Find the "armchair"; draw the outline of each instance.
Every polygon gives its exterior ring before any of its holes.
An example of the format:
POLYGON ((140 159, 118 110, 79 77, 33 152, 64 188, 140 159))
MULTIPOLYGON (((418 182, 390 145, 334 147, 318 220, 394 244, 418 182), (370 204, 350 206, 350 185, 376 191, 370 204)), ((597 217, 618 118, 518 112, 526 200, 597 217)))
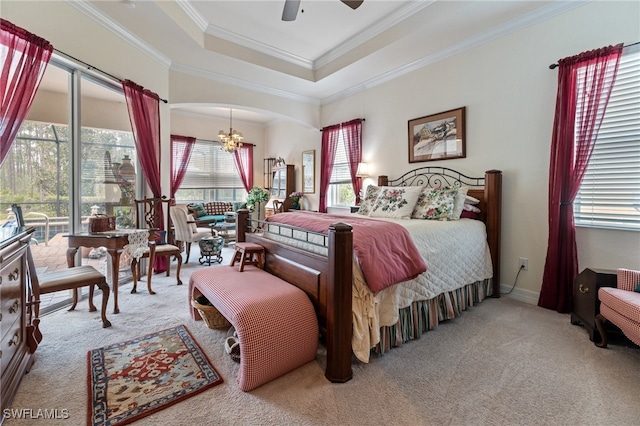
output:
POLYGON ((170 210, 170 215, 174 228, 174 240, 185 243, 186 249, 186 257, 185 264, 189 262, 191 243, 194 242, 198 242, 204 238, 212 235, 211 229, 197 227, 195 220, 192 215, 187 213, 187 210, 179 206, 173 206, 170 210))
POLYGON ((608 321, 612 323, 616 326, 635 344, 640 345, 640 271, 636 271, 627 269, 617 269, 617 287, 601 287, 598 291, 598 298, 601 303, 600 308, 600 312, 595 319, 598 330, 602 338, 601 342, 596 344, 597 346, 607 348, 607 337, 604 323, 608 321))

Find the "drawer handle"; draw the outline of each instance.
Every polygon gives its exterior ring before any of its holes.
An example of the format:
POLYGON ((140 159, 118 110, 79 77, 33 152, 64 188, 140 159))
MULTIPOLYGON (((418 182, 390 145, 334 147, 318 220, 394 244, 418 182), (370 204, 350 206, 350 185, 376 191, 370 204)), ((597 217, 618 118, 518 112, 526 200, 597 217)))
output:
POLYGON ((585 287, 581 284, 580 284, 578 289, 580 293, 587 294, 585 293, 589 293, 590 290, 589 287, 585 287))
POLYGON ((19 300, 17 299, 16 299, 9 309, 10 314, 11 313, 13 313, 17 312, 20 306, 19 300))
POLYGON ((17 345, 18 344, 20 340, 19 338, 19 334, 17 331, 9 342, 8 341, 8 346, 15 345, 17 345))
POLYGON ((13 273, 9 273, 8 275, 9 281, 15 281, 19 279, 20 275, 20 270, 17 268, 16 268, 13 273))

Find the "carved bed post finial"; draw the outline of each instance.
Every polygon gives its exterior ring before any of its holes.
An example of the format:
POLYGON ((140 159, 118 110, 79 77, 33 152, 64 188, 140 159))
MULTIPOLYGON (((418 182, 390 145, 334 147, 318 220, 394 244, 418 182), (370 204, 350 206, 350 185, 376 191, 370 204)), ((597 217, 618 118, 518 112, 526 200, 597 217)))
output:
POLYGON ((246 242, 246 230, 249 225, 248 221, 249 217, 249 209, 241 209, 237 211, 236 226, 236 242, 246 242))
POLYGON ((492 297, 496 298, 500 297, 500 263, 501 225, 502 171, 498 170, 489 170, 485 172, 485 187, 484 185, 485 198, 488 202, 487 209, 486 225, 487 233, 487 239, 491 255, 493 267, 493 282, 492 297))
POLYGON ((327 352, 327 364, 325 372, 325 377, 332 382, 342 383, 352 379, 351 359, 352 351, 351 347, 352 335, 352 287, 353 275, 352 270, 353 248, 353 235, 351 226, 343 223, 337 223, 329 226, 329 257, 327 284, 327 334, 326 338, 327 352))

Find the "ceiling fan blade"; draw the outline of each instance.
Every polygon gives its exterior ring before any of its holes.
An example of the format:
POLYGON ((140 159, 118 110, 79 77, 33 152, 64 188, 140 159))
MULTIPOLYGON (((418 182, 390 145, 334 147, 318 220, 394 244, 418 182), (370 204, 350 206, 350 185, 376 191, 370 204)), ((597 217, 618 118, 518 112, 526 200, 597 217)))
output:
POLYGON ((296 18, 300 3, 300 0, 285 0, 285 2, 282 17, 282 21, 294 21, 296 18))
POLYGON ((342 2, 343 3, 355 10, 356 9, 362 4, 364 0, 356 0, 350 1, 352 0, 341 0, 342 2))

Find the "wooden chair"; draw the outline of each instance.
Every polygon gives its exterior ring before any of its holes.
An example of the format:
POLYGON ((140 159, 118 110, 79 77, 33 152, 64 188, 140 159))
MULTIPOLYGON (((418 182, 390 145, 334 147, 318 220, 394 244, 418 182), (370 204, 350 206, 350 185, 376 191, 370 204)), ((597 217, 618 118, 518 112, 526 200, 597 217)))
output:
POLYGON ((276 199, 274 199, 272 203, 273 205, 274 213, 280 213, 284 212, 284 202, 276 199))
MULTIPOLYGON (((28 341, 31 352, 35 350, 42 337, 39 327, 40 320, 39 315, 40 295, 66 290, 74 290, 73 305, 69 308, 69 312, 75 309, 78 299, 76 289, 89 286, 89 311, 97 311, 93 301, 94 284, 101 289, 103 294, 101 310, 103 328, 111 327, 111 323, 106 316, 106 311, 110 290, 105 276, 89 265, 78 266, 48 273, 37 274, 32 254, 29 246, 27 246, 27 261, 30 289, 29 309, 31 318, 28 325, 30 329, 29 335, 34 337, 28 341)), ((24 217, 20 206, 15 204, 12 207, 18 226, 25 227, 24 217)))
MULTIPOLYGON (((170 221, 170 214, 171 200, 163 196, 161 197, 146 198, 139 200, 135 200, 136 210, 136 227, 139 229, 148 229, 150 233, 150 240, 155 241, 155 257, 165 257, 167 260, 166 276, 170 276, 171 256, 174 256, 178 261, 176 276, 178 285, 182 285, 180 278, 180 273, 182 265, 182 261, 181 248, 176 245, 167 243, 163 240, 161 231, 165 231, 168 236, 171 230, 170 221)), ((132 272, 139 280, 140 276, 140 264, 134 259, 132 263, 132 272)), ((141 258, 149 258, 150 253, 150 249, 147 249, 141 258)), ((136 293, 136 281, 134 278, 134 285, 131 293, 136 293)), ((151 289, 149 284, 149 294, 156 294, 151 289)))

